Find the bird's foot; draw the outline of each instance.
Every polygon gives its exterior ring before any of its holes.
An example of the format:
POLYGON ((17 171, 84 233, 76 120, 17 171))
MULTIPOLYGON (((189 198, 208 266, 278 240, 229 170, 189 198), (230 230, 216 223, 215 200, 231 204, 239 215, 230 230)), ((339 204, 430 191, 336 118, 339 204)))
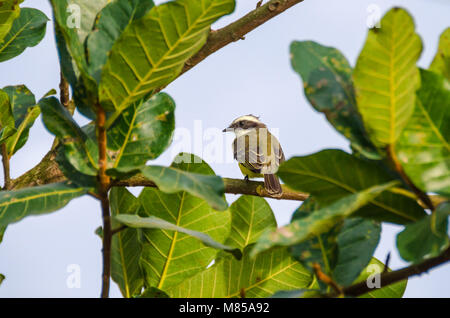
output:
POLYGON ((247 174, 244 178, 245 181, 248 182, 249 182, 249 177, 247 174))

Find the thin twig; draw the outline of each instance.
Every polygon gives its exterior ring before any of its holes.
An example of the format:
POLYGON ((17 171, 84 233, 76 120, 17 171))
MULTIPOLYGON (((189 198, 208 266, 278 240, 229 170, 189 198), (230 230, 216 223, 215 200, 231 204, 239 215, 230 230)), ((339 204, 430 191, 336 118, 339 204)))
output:
POLYGON ((1 146, 1 151, 3 167, 4 177, 4 188, 2 188, 6 190, 10 189, 11 182, 10 171, 10 162, 7 150, 6 145, 4 142, 1 146))
POLYGON ((102 208, 103 228, 103 247, 102 251, 103 255, 103 266, 102 283, 101 298, 109 298, 109 296, 111 269, 111 244, 112 236, 111 221, 108 191, 110 184, 110 179, 106 173, 107 163, 107 156, 106 152, 107 146, 107 141, 105 125, 106 119, 106 113, 100 105, 97 105, 97 123, 96 121, 99 153, 99 169, 98 173, 99 183, 99 194, 102 208))
POLYGON ((332 288, 336 294, 341 295, 342 293, 342 288, 329 276, 323 272, 322 273, 321 267, 319 263, 313 263, 312 266, 315 274, 318 279, 326 284, 332 288))
POLYGON ((391 255, 391 253, 390 251, 387 255, 386 259, 384 263, 384 266, 383 273, 388 272, 389 268, 390 259, 391 255))
POLYGON ((127 227, 126 225, 125 225, 123 225, 117 228, 112 230, 111 233, 112 236, 128 228, 127 227))

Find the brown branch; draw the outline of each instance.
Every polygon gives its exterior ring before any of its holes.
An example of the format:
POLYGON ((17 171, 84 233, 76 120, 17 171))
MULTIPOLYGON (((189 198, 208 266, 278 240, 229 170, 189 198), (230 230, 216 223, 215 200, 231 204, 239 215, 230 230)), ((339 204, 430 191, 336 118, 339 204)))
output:
MULTIPOLYGON (((440 254, 440 255, 426 260, 421 263, 409 266, 405 268, 399 270, 383 273, 380 275, 381 286, 385 287, 390 285, 401 281, 413 276, 420 275, 427 272, 431 269, 438 266, 450 261, 450 247, 440 254)), ((343 292, 345 296, 357 297, 369 292, 374 290, 369 288, 366 281, 363 281, 356 284, 343 288, 343 292)), ((339 295, 336 293, 326 295, 326 297, 335 297, 339 295)))
POLYGON ((60 82, 59 86, 60 90, 60 101, 63 106, 67 109, 69 109, 70 102, 70 98, 69 85, 62 72, 60 74, 60 82))
MULTIPOLYGON (((286 200, 303 201, 307 199, 309 195, 305 193, 297 192, 290 189, 286 186, 282 184, 283 192, 281 196, 274 196, 270 194, 265 190, 263 182, 251 181, 247 181, 240 179, 223 178, 225 186, 225 193, 234 194, 240 194, 257 196, 276 199, 279 200, 286 200)), ((113 181, 111 186, 139 187, 141 186, 148 187, 157 187, 155 183, 140 174, 128 179, 113 181)))
POLYGON ((97 118, 96 123, 99 154, 99 168, 98 172, 99 186, 99 194, 102 208, 103 228, 103 247, 102 251, 103 257, 103 266, 102 283, 101 298, 109 298, 109 296, 111 269, 111 251, 112 231, 110 209, 108 196, 108 192, 110 185, 110 177, 106 174, 107 164, 107 155, 106 151, 107 147, 107 139, 105 126, 106 120, 106 113, 98 103, 97 108, 97 118))
POLYGON ((417 197, 426 207, 432 211, 434 211, 435 207, 432 201, 428 195, 417 187, 407 175, 403 169, 396 155, 395 150, 391 144, 387 150, 388 157, 391 161, 395 169, 400 176, 403 180, 411 189, 415 193, 417 197))
POLYGON ((1 146, 1 151, 3 167, 4 177, 4 188, 2 189, 8 190, 10 187, 11 180, 10 175, 10 158, 9 158, 7 150, 6 145, 4 142, 1 146))

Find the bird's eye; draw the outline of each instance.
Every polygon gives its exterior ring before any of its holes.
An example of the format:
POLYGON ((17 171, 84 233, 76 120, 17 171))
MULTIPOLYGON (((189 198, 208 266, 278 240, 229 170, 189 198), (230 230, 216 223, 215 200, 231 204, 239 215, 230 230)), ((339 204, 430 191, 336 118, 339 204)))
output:
POLYGON ((242 127, 244 126, 244 122, 239 122, 239 126, 242 127))

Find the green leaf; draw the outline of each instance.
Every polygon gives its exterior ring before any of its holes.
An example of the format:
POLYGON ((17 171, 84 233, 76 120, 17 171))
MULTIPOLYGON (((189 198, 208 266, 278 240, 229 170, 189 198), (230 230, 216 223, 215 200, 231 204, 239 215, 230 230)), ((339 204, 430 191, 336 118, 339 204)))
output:
POLYGON ((17 222, 26 217, 32 215, 37 215, 49 213, 60 209, 69 203, 69 201, 86 193, 86 189, 75 186, 66 181, 62 183, 57 183, 41 186, 31 187, 13 191, 0 191, 0 225, 6 225, 17 222))
POLYGON ((188 279, 184 280, 181 284, 166 291, 171 297, 182 298, 235 298, 239 297, 252 298, 268 297, 280 290, 296 290, 306 288, 311 284, 312 277, 308 271, 299 263, 293 259, 285 248, 275 248, 260 254, 255 258, 250 257, 248 251, 252 246, 248 246, 244 252, 243 260, 239 261, 230 256, 222 258, 209 268, 188 279))
POLYGON ((20 15, 17 19, 15 19, 9 32, 0 44, 0 62, 2 62, 13 58, 19 55, 27 48, 36 46, 42 40, 45 35, 47 22, 49 20, 46 15, 37 9, 29 8, 21 8, 20 15))
POLYGON ((433 213, 412 224, 408 224, 402 232, 397 235, 397 247, 402 258, 409 262, 418 263, 424 259, 437 256, 445 249, 449 246, 450 242, 448 234, 448 221, 450 213, 450 201, 439 205, 433 213))
POLYGON ((413 113, 416 99, 415 92, 420 86, 420 77, 416 63, 422 51, 421 39, 415 32, 414 22, 410 15, 404 10, 399 8, 393 8, 381 19, 381 28, 374 28, 369 31, 364 47, 357 61, 353 76, 355 86, 358 109, 362 115, 365 126, 375 145, 382 147, 395 143, 413 113))
MULTIPOLYGON (((356 193, 375 185, 392 181, 392 176, 384 170, 382 166, 377 163, 359 159, 339 150, 325 150, 315 154, 303 157, 295 157, 282 164, 279 169, 278 174, 286 185, 293 189, 311 194, 320 203, 325 205, 350 194, 356 193)), ((403 224, 420 219, 426 214, 414 199, 390 191, 383 193, 358 211, 355 215, 372 219, 403 224)))
MULTIPOLYGON (((141 260, 141 264, 146 274, 147 287, 152 286, 165 290, 169 287, 177 284, 189 277, 205 269, 215 258, 218 250, 205 246, 199 239, 184 233, 194 234, 198 236, 208 235, 212 239, 221 243, 225 240, 230 230, 230 212, 215 212, 206 201, 187 192, 166 193, 154 188, 145 188, 139 197, 142 208, 140 215, 147 218, 143 220, 155 221, 154 225, 162 229, 145 230, 143 234, 145 243, 141 260), (163 229, 168 227, 171 231, 163 229)), ((204 162, 202 163, 180 164, 177 170, 184 174, 193 174, 206 177, 213 177, 214 171, 204 162)))
MULTIPOLYGON (((405 292, 407 284, 407 280, 405 280, 400 282, 383 287, 381 282, 380 286, 383 288, 375 288, 371 291, 363 295, 359 296, 359 298, 401 298, 405 292)), ((377 281, 376 275, 381 273, 385 270, 385 265, 376 258, 372 258, 369 264, 361 273, 354 283, 365 281, 369 281, 376 286, 377 281)), ((391 271, 389 268, 386 270, 391 271)))
POLYGON ((0 274, 0 286, 5 279, 5 276, 2 274, 0 274))
MULTIPOLYGON (((187 60, 199 50, 205 43, 209 33, 211 24, 224 15, 231 13, 234 9, 235 0, 177 0, 153 7, 145 16, 132 22, 125 30, 114 45, 103 71, 100 86, 100 99, 103 107, 119 113, 133 103, 142 99, 155 89, 166 85, 178 76, 187 60)), ((115 121, 113 116, 109 123, 115 121)))
MULTIPOLYGON (((141 242, 139 242, 137 230, 128 228, 113 235, 112 239, 111 254, 111 274, 112 278, 118 285, 122 294, 126 299, 140 293, 144 285, 144 275, 140 267, 139 261, 142 250, 141 242)), ((116 187, 111 190, 110 195, 111 215, 113 216, 112 227, 117 229, 120 224, 114 220, 122 216, 127 216, 131 217, 137 214, 140 207, 138 199, 131 194, 126 188, 116 187)))
POLYGON ((14 20, 19 17, 20 13, 20 9, 19 4, 23 2, 23 0, 3 0, 0 6, 0 21, 2 21, 0 25, 0 47, 3 41, 3 40, 10 30, 12 26, 14 20))
POLYGON ((169 296, 163 291, 154 287, 149 287, 151 288, 146 288, 144 291, 138 298, 169 298, 169 296))
POLYGON ((17 129, 14 128, 10 126, 6 126, 6 127, 0 130, 0 144, 3 144, 6 140, 17 132, 17 129))
POLYGON ((24 85, 19 85, 15 86, 9 86, 2 89, 8 94, 14 119, 14 127, 18 128, 26 118, 29 112, 29 108, 36 106, 36 102, 34 94, 24 85))
POLYGON ((450 82, 450 26, 441 34, 438 49, 436 55, 433 60, 431 64, 429 69, 444 76, 450 82))
POLYGON ((10 127, 10 129, 14 128, 14 119, 12 111, 12 109, 9 96, 4 90, 0 90, 0 110, 1 108, 0 117, 0 125, 2 129, 4 129, 8 127, 10 127))
POLYGON ((231 205, 229 209, 231 214, 231 218, 232 222, 230 235, 225 242, 225 244, 243 249, 249 245, 255 243, 264 230, 269 229, 276 229, 277 225, 273 212, 266 200, 260 197, 243 195, 231 205))
POLYGON ((122 168, 131 167, 131 169, 144 165, 149 160, 157 158, 170 144, 175 126, 174 112, 175 108, 175 104, 169 95, 163 93, 159 93, 145 102, 134 104, 125 110, 108 131, 108 152, 112 159, 110 164, 111 168, 122 168))
POLYGON ((316 211, 308 216, 292 222, 288 225, 282 227, 274 231, 268 230, 261 236, 250 254, 254 256, 275 246, 291 246, 302 242, 314 236, 324 233, 328 231, 339 222, 350 216, 354 212, 371 201, 383 192, 395 186, 398 182, 394 181, 389 183, 372 187, 358 193, 347 196, 321 209, 316 211))
POLYGON ((90 155, 85 142, 88 138, 85 134, 73 119, 71 115, 66 108, 65 109, 55 97, 51 97, 40 100, 39 105, 41 109, 44 124, 49 131, 59 138, 60 142, 64 145, 66 158, 74 168, 87 175, 93 176, 97 175, 96 162, 90 155))
MULTIPOLYGON (((86 38, 93 28, 97 15, 107 4, 111 0, 98 0, 94 1, 90 0, 68 0, 67 2, 68 6, 67 9, 69 12, 69 16, 67 21, 73 22, 78 22, 76 19, 78 18, 80 23, 78 27, 75 23, 74 27, 79 39, 80 43, 84 43, 86 38), (77 13, 79 15, 77 18, 77 13)), ((72 26, 68 25, 69 29, 72 26)))
MULTIPOLYGON (((338 222, 335 226, 331 227, 329 231, 316 235, 305 241, 291 247, 290 251, 294 258, 300 262, 312 273, 314 272, 313 265, 314 263, 318 263, 324 272, 330 276, 336 264, 337 256, 337 245, 336 238, 342 226, 342 222, 338 222)), ((293 216, 291 222, 294 222, 303 218, 308 217, 313 213, 320 211, 319 204, 310 196, 296 211, 293 216)), ((319 281, 320 286, 324 287, 321 281, 319 281)))
POLYGON ((278 291, 269 298, 302 298, 305 294, 305 293, 311 291, 307 289, 298 289, 296 290, 292 290, 288 291, 282 290, 283 291, 278 291))
POLYGON ((361 272, 369 263, 374 253, 379 241, 381 232, 381 224, 376 221, 358 218, 345 219, 341 230, 337 237, 338 250, 337 263, 333 271, 333 277, 338 284, 342 286, 350 285, 358 276, 361 272))
POLYGON ((23 147, 28 139, 29 131, 33 125, 35 121, 40 114, 40 108, 37 106, 28 108, 28 112, 24 119, 13 135, 7 140, 6 145, 8 155, 10 156, 14 155, 17 151, 23 147))
POLYGON ((450 82, 443 77, 439 75, 429 71, 422 70, 422 87, 417 91, 418 99, 414 113, 411 119, 402 134, 396 146, 397 156, 403 168, 413 183, 425 192, 435 192, 450 197, 450 88, 450 82))
POLYGON ((351 141, 352 147, 371 159, 380 159, 381 157, 368 138, 364 129, 361 116, 358 111, 356 104, 354 89, 351 76, 352 74, 352 69, 346 58, 335 48, 323 46, 313 41, 296 41, 291 44, 290 50, 292 67, 301 77, 303 81, 305 94, 312 106, 318 111, 324 113, 327 119, 334 127, 338 131, 351 141))
POLYGON ((108 54, 116 41, 125 29, 131 22, 140 18, 146 14, 154 5, 153 0, 117 0, 109 3, 105 6, 99 14, 95 24, 94 29, 89 35, 86 41, 89 54, 89 72, 99 84, 102 70, 108 58, 108 54))

